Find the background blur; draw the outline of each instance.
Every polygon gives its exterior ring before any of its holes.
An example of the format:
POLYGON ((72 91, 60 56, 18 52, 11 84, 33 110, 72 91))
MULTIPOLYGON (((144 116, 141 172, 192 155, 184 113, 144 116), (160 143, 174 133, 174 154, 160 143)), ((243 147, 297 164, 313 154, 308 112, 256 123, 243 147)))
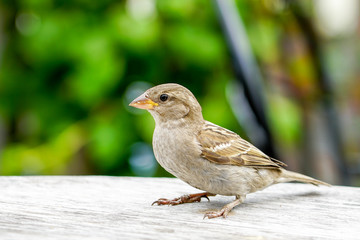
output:
MULTIPOLYGON (((152 153, 151 142, 154 125, 153 119, 147 112, 128 107, 128 103, 149 87, 166 82, 176 82, 188 87, 197 97, 203 108, 204 118, 234 131, 249 140, 246 119, 241 117, 242 104, 233 100, 242 92, 236 91, 240 84, 234 73, 231 55, 214 3, 208 0, 109 0, 95 1, 73 0, 0 0, 0 175, 67 174, 90 174, 152 176, 171 176, 157 165, 152 153)), ((359 170, 360 166, 360 2, 356 0, 279 1, 253 1, 237 0, 237 10, 244 24, 250 45, 263 77, 264 96, 270 130, 278 159, 288 163, 289 169, 306 173, 334 184, 348 184, 360 186, 359 170), (339 138, 342 160, 346 167, 340 171, 332 151, 329 130, 324 127, 329 116, 325 114, 321 103, 324 96, 332 101, 340 132, 339 138), (333 90, 331 93, 322 91, 318 79, 325 73, 333 90), (317 38, 316 50, 309 40, 312 33, 317 38)))

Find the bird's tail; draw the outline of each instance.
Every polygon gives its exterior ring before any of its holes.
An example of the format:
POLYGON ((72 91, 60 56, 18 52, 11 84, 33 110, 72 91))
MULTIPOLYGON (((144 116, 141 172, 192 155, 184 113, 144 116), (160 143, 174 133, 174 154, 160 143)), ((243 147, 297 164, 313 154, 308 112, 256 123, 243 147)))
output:
POLYGON ((307 176, 302 174, 289 171, 282 169, 282 173, 279 179, 278 178, 278 182, 286 182, 297 181, 301 182, 308 183, 318 186, 320 185, 331 186, 330 184, 324 182, 307 176))

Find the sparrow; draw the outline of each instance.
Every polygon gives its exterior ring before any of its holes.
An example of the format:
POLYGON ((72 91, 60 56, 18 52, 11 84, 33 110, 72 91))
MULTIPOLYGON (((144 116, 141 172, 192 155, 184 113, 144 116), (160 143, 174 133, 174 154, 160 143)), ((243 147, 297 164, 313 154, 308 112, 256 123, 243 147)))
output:
POLYGON ((129 105, 136 108, 147 110, 155 120, 155 129, 153 135, 153 149, 155 157, 160 165, 168 172, 192 186, 205 192, 184 195, 174 199, 160 198, 152 204, 161 205, 176 205, 185 203, 198 202, 203 198, 216 195, 235 196, 235 200, 227 204, 220 210, 208 212, 204 215, 204 218, 226 217, 233 208, 243 202, 247 194, 255 192, 277 183, 296 181, 318 185, 331 186, 326 183, 307 176, 283 169, 287 164, 268 156, 234 132, 207 121, 203 118, 201 106, 191 91, 181 85, 173 83, 169 83, 156 86, 149 89, 132 101, 129 105))

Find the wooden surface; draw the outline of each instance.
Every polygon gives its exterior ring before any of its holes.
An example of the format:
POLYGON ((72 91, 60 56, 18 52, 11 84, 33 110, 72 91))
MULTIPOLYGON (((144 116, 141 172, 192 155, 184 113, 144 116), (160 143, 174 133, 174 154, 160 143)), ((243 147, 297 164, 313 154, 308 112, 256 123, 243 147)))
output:
POLYGON ((48 239, 198 239, 360 239, 360 188, 342 187, 317 187, 310 185, 291 183, 278 184, 259 192, 248 195, 245 203, 235 208, 226 219, 202 219, 205 211, 218 209, 235 198, 220 196, 210 198, 211 202, 192 203, 175 206, 151 206, 151 203, 161 197, 173 198, 186 193, 200 192, 177 179, 87 176, 83 177, 56 176, 40 177, 0 177, 0 240, 34 239, 39 240, 48 239))

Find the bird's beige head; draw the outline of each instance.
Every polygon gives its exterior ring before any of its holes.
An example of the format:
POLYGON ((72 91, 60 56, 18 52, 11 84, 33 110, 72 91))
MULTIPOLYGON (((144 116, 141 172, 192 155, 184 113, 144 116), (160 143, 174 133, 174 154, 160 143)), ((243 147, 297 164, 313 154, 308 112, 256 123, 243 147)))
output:
POLYGON ((190 120, 188 121, 203 119, 201 111, 201 107, 193 94, 186 88, 178 84, 170 83, 168 84, 164 84, 153 87, 144 92, 144 93, 132 101, 129 105, 136 108, 148 110, 154 118, 157 123, 183 119, 190 120))

